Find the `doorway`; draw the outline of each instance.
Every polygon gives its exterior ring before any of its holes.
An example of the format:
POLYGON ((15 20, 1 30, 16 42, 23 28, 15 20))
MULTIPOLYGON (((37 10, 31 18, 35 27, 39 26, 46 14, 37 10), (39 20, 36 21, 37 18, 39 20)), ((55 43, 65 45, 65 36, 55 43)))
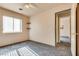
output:
POLYGON ((61 46, 61 45, 70 47, 71 45, 71 9, 67 9, 69 10, 66 10, 58 12, 55 14, 56 18, 55 23, 55 28, 56 31, 55 34, 56 32, 55 37, 56 35, 55 39, 56 37, 55 43, 57 47, 61 46))

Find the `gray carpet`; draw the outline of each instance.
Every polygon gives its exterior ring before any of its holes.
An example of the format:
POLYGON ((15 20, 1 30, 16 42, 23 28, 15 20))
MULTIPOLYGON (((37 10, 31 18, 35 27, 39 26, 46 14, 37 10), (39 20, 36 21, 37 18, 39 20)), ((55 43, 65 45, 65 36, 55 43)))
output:
POLYGON ((0 55, 5 53, 11 51, 24 47, 28 47, 27 46, 29 47, 40 56, 71 56, 71 54, 70 47, 66 46, 55 47, 43 44, 31 41, 27 41, 25 42, 13 45, 0 48, 0 55))
POLYGON ((22 47, 18 49, 16 49, 12 51, 7 52, 1 55, 0 56, 40 56, 38 54, 28 47, 22 47))

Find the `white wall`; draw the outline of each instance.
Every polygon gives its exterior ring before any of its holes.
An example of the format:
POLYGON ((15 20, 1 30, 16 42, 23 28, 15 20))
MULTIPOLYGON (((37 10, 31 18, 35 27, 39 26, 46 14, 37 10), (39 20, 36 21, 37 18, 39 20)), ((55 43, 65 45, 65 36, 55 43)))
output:
POLYGON ((72 28, 71 33, 71 49, 72 55, 76 56, 74 55, 76 55, 76 8, 77 4, 73 4, 72 7, 71 14, 72 12, 71 17, 71 30, 72 28))
POLYGON ((21 15, 17 13, 13 12, 10 11, 2 8, 0 8, 0 46, 2 46, 14 43, 24 41, 28 39, 28 30, 26 28, 29 26, 26 24, 28 21, 28 17, 26 16, 21 15), (20 33, 5 33, 4 35, 3 30, 3 16, 5 16, 3 15, 8 16, 14 17, 22 19, 22 23, 23 21, 22 26, 22 31, 24 32, 20 33))
MULTIPOLYGON (((31 17, 30 18, 31 25, 29 26, 31 27, 30 34, 30 40, 32 40, 43 43, 48 44, 54 46, 55 46, 55 13, 63 10, 70 9, 72 10, 72 14, 74 14, 70 16, 75 17, 75 14, 74 10, 72 9, 76 9, 71 5, 73 4, 69 4, 65 5, 67 4, 63 5, 65 4, 58 6, 58 5, 47 11, 43 12, 39 14, 37 14, 31 17)), ((75 40, 75 37, 72 36, 71 41, 71 51, 73 48, 72 55, 75 55, 75 42, 74 44, 75 40)), ((74 18, 72 21, 73 23, 70 25, 73 26, 74 22, 73 21, 76 19, 74 18)), ((75 32, 75 30, 71 31, 74 32, 75 32)), ((76 28, 71 28, 74 29, 76 28)), ((71 17, 71 19, 72 19, 72 18, 71 17)), ((74 27, 75 27, 75 26, 74 25, 74 27)))
POLYGON ((53 34, 54 33, 53 27, 54 28, 54 25, 53 25, 54 23, 53 24, 51 22, 54 22, 55 21, 50 19, 50 11, 44 12, 30 18, 30 22, 31 22, 30 28, 31 27, 31 30, 30 30, 30 38, 31 40, 37 41, 42 43, 50 44, 51 45, 50 43, 51 43, 51 39, 50 38, 52 38, 52 42, 54 42, 54 43, 51 44, 55 45, 55 42, 54 39, 55 39, 55 34, 53 34), (53 32, 51 33, 51 32, 53 32), (51 25, 52 25, 52 26, 51 25), (52 36, 53 36, 53 37, 52 36))

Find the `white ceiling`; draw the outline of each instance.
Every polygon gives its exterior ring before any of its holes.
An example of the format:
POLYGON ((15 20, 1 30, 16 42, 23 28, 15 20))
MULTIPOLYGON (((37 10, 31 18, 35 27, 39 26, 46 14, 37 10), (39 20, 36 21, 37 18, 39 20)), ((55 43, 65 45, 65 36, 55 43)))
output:
POLYGON ((36 7, 37 8, 29 8, 29 9, 24 7, 25 3, 0 3, 0 7, 2 7, 10 10, 15 11, 22 14, 29 16, 31 16, 44 11, 55 7, 61 5, 66 4, 64 5, 68 5, 69 4, 61 3, 35 3, 36 7), (24 10, 19 10, 19 8, 22 8, 24 10))

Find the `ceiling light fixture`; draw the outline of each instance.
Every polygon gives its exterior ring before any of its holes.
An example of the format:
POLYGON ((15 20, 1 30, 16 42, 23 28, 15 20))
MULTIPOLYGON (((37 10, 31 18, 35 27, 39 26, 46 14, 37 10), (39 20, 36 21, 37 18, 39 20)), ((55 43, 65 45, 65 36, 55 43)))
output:
POLYGON ((25 6, 26 8, 30 8, 30 6, 26 4, 25 6))
POLYGON ((36 6, 34 4, 28 3, 27 4, 26 3, 24 7, 29 8, 36 8, 36 6))

